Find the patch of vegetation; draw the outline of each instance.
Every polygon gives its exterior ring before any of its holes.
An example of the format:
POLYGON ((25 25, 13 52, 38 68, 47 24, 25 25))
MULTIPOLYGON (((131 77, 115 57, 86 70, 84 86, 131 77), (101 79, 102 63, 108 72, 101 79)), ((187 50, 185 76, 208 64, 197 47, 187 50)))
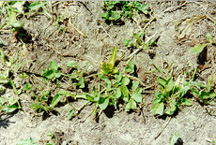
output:
POLYGON ((206 39, 207 37, 206 42, 202 43, 204 44, 199 44, 196 46, 192 48, 191 47, 191 52, 195 53, 196 54, 197 54, 203 51, 203 49, 209 45, 216 45, 216 41, 214 41, 211 35, 212 34, 207 33, 209 34, 206 34, 206 39))
POLYGON ((117 21, 121 19, 122 17, 131 18, 132 18, 134 14, 139 12, 144 14, 148 14, 149 11, 148 4, 143 4, 139 2, 135 1, 105 1, 103 7, 104 13, 101 14, 101 17, 106 20, 113 21, 117 21))

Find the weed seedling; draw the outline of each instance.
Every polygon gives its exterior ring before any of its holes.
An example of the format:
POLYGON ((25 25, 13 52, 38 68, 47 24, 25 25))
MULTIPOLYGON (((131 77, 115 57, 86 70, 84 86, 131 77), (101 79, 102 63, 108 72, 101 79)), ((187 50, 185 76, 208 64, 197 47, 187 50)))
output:
POLYGON ((197 54, 203 51, 203 49, 209 45, 216 45, 216 41, 214 41, 211 35, 212 34, 207 33, 209 34, 206 34, 206 38, 207 38, 206 42, 202 44, 198 44, 198 45, 192 48, 191 47, 191 52, 195 53, 196 54, 197 54))
POLYGON ((104 13, 101 14, 101 17, 106 20, 113 21, 117 21, 121 19, 122 17, 131 18, 132 18, 135 13, 139 12, 144 14, 148 14, 148 4, 141 4, 140 2, 134 1, 107 1, 105 2, 103 7, 104 13))

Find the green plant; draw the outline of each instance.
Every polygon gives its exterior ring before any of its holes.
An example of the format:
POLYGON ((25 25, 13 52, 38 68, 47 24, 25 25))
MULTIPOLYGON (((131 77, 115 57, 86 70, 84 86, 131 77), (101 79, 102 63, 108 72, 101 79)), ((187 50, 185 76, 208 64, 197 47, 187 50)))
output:
POLYGON ((216 94, 214 90, 212 90, 212 87, 211 87, 213 83, 213 75, 212 73, 211 77, 208 78, 207 85, 202 85, 199 83, 194 83, 194 86, 197 86, 195 87, 191 90, 194 96, 198 98, 200 101, 206 105, 211 104, 214 99, 216 96, 216 94))
POLYGON ((154 41, 150 41, 146 42, 144 41, 145 37, 144 33, 142 33, 139 35, 135 33, 133 33, 133 37, 135 38, 133 41, 131 40, 124 39, 123 42, 128 48, 132 47, 137 48, 143 48, 141 49, 145 50, 150 46, 154 44, 156 44, 156 42, 154 41))
POLYGON ((25 139, 25 140, 19 142, 17 145, 37 145, 33 140, 31 137, 29 139, 25 139))
POLYGON ((195 53, 196 54, 197 54, 203 51, 204 48, 209 45, 216 45, 216 41, 214 41, 211 35, 212 34, 207 33, 209 34, 206 34, 206 38, 207 38, 206 42, 202 44, 198 44, 198 45, 192 48, 191 47, 191 52, 195 53))
POLYGON ((49 67, 47 67, 47 69, 42 71, 42 75, 47 79, 49 79, 53 81, 57 79, 58 78, 60 78, 62 74, 61 73, 58 69, 58 65, 57 62, 53 61, 54 62, 51 62, 49 67))
POLYGON ((137 109, 137 103, 142 103, 142 97, 141 92, 142 94, 142 88, 139 88, 139 82, 137 81, 132 81, 127 77, 127 73, 131 73, 130 74, 134 72, 134 63, 130 61, 129 66, 126 66, 125 71, 127 71, 122 74, 118 71, 115 75, 114 80, 110 80, 111 77, 111 79, 113 78, 111 75, 109 79, 109 77, 103 74, 98 74, 98 76, 105 84, 105 88, 101 89, 103 83, 99 84, 98 85, 98 89, 94 88, 93 93, 89 93, 80 95, 77 96, 84 99, 85 99, 91 102, 96 103, 96 107, 95 107, 94 111, 96 111, 98 107, 102 110, 104 110, 109 106, 113 106, 117 107, 116 105, 122 100, 126 106, 125 105, 125 110, 128 111, 132 110, 137 109), (132 86, 129 84, 132 83, 132 86))
POLYGON ((134 1, 105 1, 104 3, 103 10, 106 12, 99 15, 106 20, 115 21, 119 20, 122 16, 128 18, 132 18, 134 14, 135 13, 140 12, 144 14, 148 14, 148 4, 141 4, 140 2, 134 1))
POLYGON ((117 68, 113 66, 115 66, 116 55, 117 51, 117 47, 114 47, 112 53, 111 57, 108 63, 104 62, 102 63, 101 70, 104 75, 114 74, 118 72, 117 68))
POLYGON ((174 83, 173 78, 166 79, 162 78, 158 78, 158 82, 160 85, 159 91, 157 91, 155 92, 156 98, 154 101, 154 105, 152 109, 153 113, 155 114, 164 115, 162 114, 172 115, 179 109, 180 105, 192 105, 192 101, 186 98, 186 95, 188 91, 192 88, 192 84, 191 86, 190 82, 184 80, 184 78, 178 77, 178 78, 174 83))

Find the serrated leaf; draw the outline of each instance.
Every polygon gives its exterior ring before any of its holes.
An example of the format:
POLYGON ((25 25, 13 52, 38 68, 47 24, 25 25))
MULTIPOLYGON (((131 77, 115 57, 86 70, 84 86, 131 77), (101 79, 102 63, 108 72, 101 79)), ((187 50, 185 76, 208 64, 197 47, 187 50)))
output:
POLYGON ((163 115, 164 113, 164 105, 161 101, 160 103, 155 103, 152 109, 152 112, 155 114, 163 115))
POLYGON ((62 96, 63 95, 58 94, 56 95, 55 95, 50 105, 51 109, 52 108, 57 105, 60 100, 61 100, 62 96))
POLYGON ((200 44, 192 48, 191 51, 192 52, 196 54, 197 54, 203 51, 204 48, 208 45, 210 44, 208 43, 204 44, 200 44))
POLYGON ((74 61, 68 61, 67 64, 68 67, 73 68, 78 68, 76 69, 80 70, 80 67, 78 63, 74 61))

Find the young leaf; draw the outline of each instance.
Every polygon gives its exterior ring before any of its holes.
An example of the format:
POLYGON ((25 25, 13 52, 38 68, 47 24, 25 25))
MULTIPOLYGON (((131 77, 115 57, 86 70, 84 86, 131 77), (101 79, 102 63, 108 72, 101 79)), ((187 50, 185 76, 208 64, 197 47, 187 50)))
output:
POLYGON ((158 82, 161 86, 165 87, 166 85, 166 80, 159 78, 158 77, 158 82))
POLYGON ((124 39, 123 42, 127 47, 131 47, 132 41, 133 40, 128 40, 124 39))
POLYGON ((192 105, 192 100, 190 100, 186 98, 182 98, 181 101, 182 106, 183 105, 190 106, 192 105))
POLYGON ((26 87, 22 89, 25 91, 27 91, 31 90, 32 86, 30 83, 26 83, 26 87))
POLYGON ((111 57, 108 63, 108 65, 112 68, 110 69, 114 68, 116 57, 117 51, 117 47, 114 47, 112 53, 111 57))
POLYGON ((127 87, 128 86, 122 85, 121 84, 121 89, 123 100, 126 102, 128 102, 129 98, 129 91, 127 87))
POLYGON ((101 110, 105 110, 107 107, 109 103, 109 98, 100 98, 100 101, 99 99, 98 104, 101 110))
POLYGON ((174 133, 172 137, 169 141, 169 144, 171 145, 175 145, 178 139, 179 138, 177 133, 174 133))
POLYGON ((30 4, 28 8, 32 10, 36 10, 43 6, 43 3, 38 1, 39 2, 34 2, 30 4))
POLYGON ((155 103, 152 109, 152 112, 155 114, 163 115, 164 113, 164 103, 160 102, 161 103, 155 103))
POLYGON ((134 81, 133 79, 132 84, 132 91, 135 92, 139 85, 139 81, 134 81))
POLYGON ((130 61, 128 65, 128 66, 125 67, 125 71, 129 73, 134 73, 134 62, 132 61, 130 61))
POLYGON ((171 78, 167 80, 165 88, 167 92, 168 90, 168 92, 172 90, 174 86, 174 83, 172 78, 171 78))
POLYGON ((210 44, 208 43, 204 44, 200 44, 192 48, 191 51, 192 52, 196 54, 200 53, 200 51, 201 53, 203 49, 208 45, 210 44))
POLYGON ((137 107, 136 103, 132 98, 127 104, 125 108, 125 111, 130 111, 131 109, 134 110, 132 109, 137 109, 137 107))
POLYGON ((38 145, 32 140, 31 136, 30 139, 27 139, 19 142, 17 145, 38 145))
POLYGON ((113 12, 111 17, 109 17, 109 20, 112 20, 110 21, 114 20, 114 21, 118 20, 121 16, 117 11, 115 11, 113 12))
POLYGON ((112 84, 108 77, 104 75, 100 74, 98 74, 99 78, 105 81, 106 82, 106 86, 107 90, 108 91, 112 90, 111 87, 112 84))
POLYGON ((73 68, 77 68, 79 71, 80 67, 79 64, 77 62, 73 61, 68 61, 67 64, 67 66, 73 68))
POLYGON ((57 70, 58 70, 58 66, 57 62, 54 61, 50 63, 50 69, 54 71, 57 70))
POLYGON ((148 7, 148 4, 145 4, 141 5, 137 5, 137 9, 141 11, 145 14, 148 14, 148 9, 147 11, 148 7))
POLYGON ((114 98, 118 98, 121 97, 121 90, 119 88, 115 88, 117 89, 115 90, 112 97, 114 98))
POLYGON ((62 95, 58 94, 56 95, 55 95, 50 105, 51 109, 52 108, 57 105, 60 100, 62 97, 62 95))
POLYGON ((2 110, 5 111, 3 112, 11 113, 16 110, 19 109, 19 106, 15 104, 14 105, 8 106, 4 106, 2 110))
POLYGON ((133 92, 132 97, 136 102, 142 103, 142 95, 138 93, 134 93, 133 92))
POLYGON ((139 45, 143 44, 142 43, 142 42, 139 35, 135 33, 133 33, 134 38, 136 38, 139 45))
POLYGON ((209 42, 213 41, 212 40, 212 38, 211 34, 207 33, 206 35, 208 43, 209 42))
POLYGON ((62 89, 62 90, 59 91, 58 94, 63 95, 67 97, 68 97, 72 96, 73 98, 73 96, 71 92, 67 91, 62 89))
POLYGON ((124 77, 122 80, 122 84, 126 86, 127 85, 130 83, 130 79, 128 77, 124 77))

